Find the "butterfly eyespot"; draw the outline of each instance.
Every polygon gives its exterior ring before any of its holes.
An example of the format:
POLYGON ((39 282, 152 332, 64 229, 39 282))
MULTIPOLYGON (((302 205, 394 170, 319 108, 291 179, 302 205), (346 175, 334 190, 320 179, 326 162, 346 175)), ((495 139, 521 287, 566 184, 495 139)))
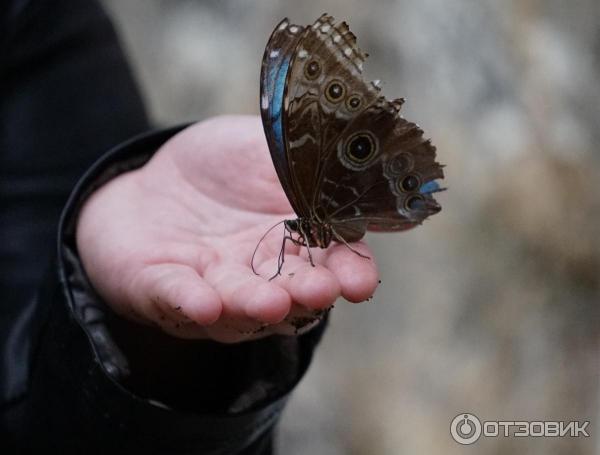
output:
POLYGON ((321 72, 321 65, 315 60, 311 60, 305 65, 304 72, 307 79, 312 80, 316 79, 320 74, 321 72))
POLYGON ((374 141, 371 135, 366 133, 359 133, 351 137, 346 146, 346 156, 354 163, 361 164, 367 162, 375 153, 376 149, 374 141))
POLYGON ((357 95, 352 95, 347 99, 346 104, 347 108, 351 111, 355 111, 359 109, 362 103, 361 97, 357 95))
POLYGON ((386 167, 386 171, 389 176, 397 176, 405 173, 411 170, 413 166, 413 160, 407 153, 401 153, 394 156, 387 162, 386 167))
POLYGON ((332 80, 328 85, 325 91, 326 96, 329 101, 335 103, 340 101, 344 97, 345 93, 345 89, 343 85, 340 81, 332 80))
POLYGON ((402 179, 398 179, 397 185, 399 190, 403 192, 410 192, 414 191, 420 187, 420 181, 418 177, 414 175, 408 175, 402 179))
POLYGON ((406 209, 410 211, 417 210, 421 210, 425 208, 425 201, 422 196, 415 195, 407 198, 405 204, 406 209))

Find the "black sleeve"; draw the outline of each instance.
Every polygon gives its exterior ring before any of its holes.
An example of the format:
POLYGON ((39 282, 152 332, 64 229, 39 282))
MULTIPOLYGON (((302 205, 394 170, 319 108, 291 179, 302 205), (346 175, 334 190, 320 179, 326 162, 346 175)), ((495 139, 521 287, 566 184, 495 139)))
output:
MULTIPOLYGON (((116 144, 149 129, 143 103, 110 21, 95 0, 3 0, 0 4, 0 410, 24 394, 31 347, 30 334, 37 331, 29 305, 52 256, 60 213, 77 180, 99 157, 116 144)), ((5 438, 0 423, 0 451, 5 438)))
POLYGON ((324 324, 302 336, 271 336, 260 340, 231 345, 207 341, 180 340, 120 318, 112 313, 92 290, 78 257, 74 237, 74 225, 81 204, 94 189, 117 174, 143 165, 161 144, 181 128, 176 128, 141 136, 113 150, 91 168, 78 184, 63 213, 59 229, 57 261, 37 299, 35 310, 43 323, 34 351, 29 392, 20 409, 19 446, 75 448, 95 453, 110 453, 128 450, 143 451, 147 453, 201 453, 206 454, 271 453, 272 433, 288 395, 306 371, 316 344, 320 338, 324 324))

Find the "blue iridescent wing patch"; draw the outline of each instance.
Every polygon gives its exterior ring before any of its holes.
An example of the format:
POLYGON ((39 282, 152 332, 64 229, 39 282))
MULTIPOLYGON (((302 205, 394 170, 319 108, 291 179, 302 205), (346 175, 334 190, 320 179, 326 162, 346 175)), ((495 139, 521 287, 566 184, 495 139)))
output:
POLYGON ((273 32, 264 53, 261 71, 261 96, 260 103, 262 120, 270 152, 279 178, 283 188, 294 210, 298 213, 299 207, 294 203, 293 192, 293 185, 290 175, 289 166, 286 149, 286 141, 284 129, 284 102, 289 68, 294 50, 302 35, 304 28, 296 25, 291 25, 287 18, 279 23, 273 32))

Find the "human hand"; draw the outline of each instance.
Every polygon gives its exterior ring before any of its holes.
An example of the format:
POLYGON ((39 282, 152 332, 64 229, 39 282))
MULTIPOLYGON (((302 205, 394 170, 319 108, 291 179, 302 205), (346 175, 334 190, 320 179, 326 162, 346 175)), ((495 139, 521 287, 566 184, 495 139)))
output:
MULTIPOLYGON (((314 267, 308 262, 305 249, 288 243, 282 274, 271 281, 266 280, 277 271, 277 260, 281 247, 283 227, 267 237, 258 250, 255 261, 258 277, 250 269, 250 260, 258 241, 269 228, 279 221, 296 218, 281 187, 271 161, 259 117, 228 116, 214 118, 191 126, 169 140, 144 167, 117 177, 96 191, 84 204, 77 225, 77 245, 82 262, 94 287, 115 312, 138 322, 157 325, 165 332, 180 338, 208 338, 223 342, 237 342, 275 334, 297 334, 298 321, 313 321, 302 330, 315 326, 317 319, 340 295, 352 302, 360 302, 372 295, 378 283, 378 274, 374 261, 359 256, 343 245, 335 243, 325 250, 312 249, 314 267)), ((358 242, 351 245, 362 254, 373 257, 364 243, 358 242)))

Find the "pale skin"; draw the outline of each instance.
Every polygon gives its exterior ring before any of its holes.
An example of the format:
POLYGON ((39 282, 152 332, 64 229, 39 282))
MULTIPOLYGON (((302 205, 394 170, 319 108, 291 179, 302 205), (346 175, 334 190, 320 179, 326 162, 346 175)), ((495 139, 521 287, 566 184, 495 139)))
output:
MULTIPOLYGON (((296 334, 299 317, 314 318, 319 311, 328 308, 341 296, 351 302, 362 302, 373 294, 378 283, 378 272, 372 254, 363 242, 351 243, 352 247, 370 259, 363 258, 335 241, 328 249, 312 248, 314 268, 308 261, 305 249, 287 242, 284 267, 274 280, 268 280, 277 270, 277 259, 282 245, 283 225, 275 228, 258 249, 254 264, 259 276, 252 272, 250 260, 258 241, 270 227, 282 220, 296 218, 276 176, 259 118, 251 116, 225 116, 211 119, 191 126, 169 140, 146 165, 134 171, 123 174, 98 189, 84 204, 77 224, 77 246, 85 269, 94 287, 116 313, 143 324, 153 325, 174 337, 234 343, 276 334, 296 334)), ((305 331, 319 323, 316 319, 299 330, 305 331)))

